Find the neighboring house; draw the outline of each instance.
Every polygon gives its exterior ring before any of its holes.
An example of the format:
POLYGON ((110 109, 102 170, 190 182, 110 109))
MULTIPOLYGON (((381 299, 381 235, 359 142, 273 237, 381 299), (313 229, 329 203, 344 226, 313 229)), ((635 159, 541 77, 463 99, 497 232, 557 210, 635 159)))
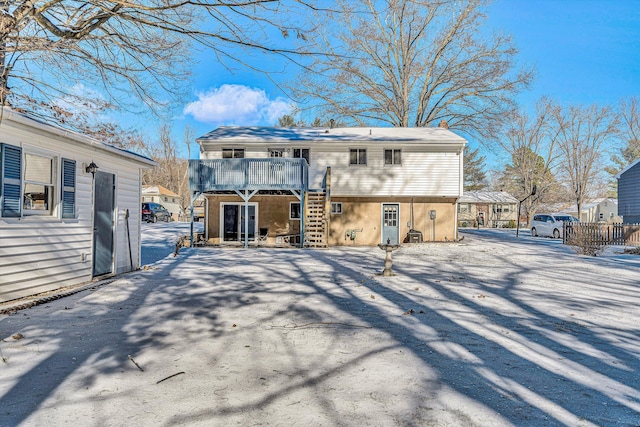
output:
POLYGON ((194 197, 204 194, 207 199, 206 238, 212 243, 257 241, 271 243, 291 243, 322 247, 330 245, 371 245, 403 242, 411 229, 426 241, 454 240, 457 236, 456 203, 462 192, 462 168, 465 139, 443 128, 303 128, 221 127, 197 139, 201 160, 189 160, 190 188, 194 197))
POLYGON ((618 185, 618 210, 617 214, 623 219, 624 223, 631 224, 636 224, 640 223, 640 160, 639 158, 617 175, 618 185))
POLYGON ((0 302, 89 281, 95 277, 136 270, 140 265, 140 225, 141 169, 154 166, 153 160, 107 145, 96 140, 5 108, 0 110, 0 302))
POLYGON ((154 202, 163 205, 171 214, 174 221, 182 220, 184 217, 184 213, 181 204, 181 197, 177 194, 166 188, 160 185, 144 185, 142 188, 142 202, 154 202))
POLYGON ((581 207, 581 211, 579 215, 577 207, 575 204, 563 206, 552 212, 565 213, 578 218, 581 222, 586 223, 604 222, 613 223, 621 223, 623 219, 618 216, 618 200, 611 198, 598 198, 596 199, 589 199, 585 200, 581 207))
POLYGON ((484 227, 495 228, 516 227, 518 200, 509 193, 501 191, 497 192, 483 191, 466 191, 458 201, 458 224, 463 227, 484 227))

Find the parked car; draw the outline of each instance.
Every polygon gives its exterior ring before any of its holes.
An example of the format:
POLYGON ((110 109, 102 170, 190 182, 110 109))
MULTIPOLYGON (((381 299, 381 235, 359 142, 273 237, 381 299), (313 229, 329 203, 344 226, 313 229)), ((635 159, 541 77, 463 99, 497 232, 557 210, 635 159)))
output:
POLYGON ((535 237, 541 236, 546 237, 561 238, 563 227, 565 222, 578 222, 578 219, 568 214, 551 214, 543 213, 534 215, 534 217, 531 223, 531 235, 535 237))
POLYGON ((154 222, 160 221, 171 222, 171 213, 163 206, 157 203, 148 202, 150 203, 142 203, 142 221, 151 222, 156 223, 154 222))

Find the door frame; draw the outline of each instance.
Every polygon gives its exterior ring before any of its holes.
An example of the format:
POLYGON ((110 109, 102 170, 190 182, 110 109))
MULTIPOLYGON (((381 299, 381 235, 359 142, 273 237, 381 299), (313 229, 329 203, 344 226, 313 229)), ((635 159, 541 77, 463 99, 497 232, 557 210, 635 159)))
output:
MULTIPOLYGON (((220 202, 219 215, 219 240, 221 244, 228 242, 241 242, 244 240, 240 237, 238 240, 228 241, 224 241, 224 207, 229 205, 233 205, 238 206, 241 211, 244 211, 245 207, 245 202, 220 202)), ((255 207, 254 235, 254 241, 256 241, 258 233, 259 227, 258 220, 259 216, 258 203, 256 202, 249 202, 248 205, 250 207, 255 207)))
POLYGON ((397 233, 397 240, 398 240, 397 244, 400 244, 400 202, 391 202, 387 203, 381 203, 381 227, 380 240, 382 244, 386 244, 386 241, 384 241, 384 231, 385 223, 384 210, 385 206, 390 205, 397 206, 397 227, 396 225, 397 233))

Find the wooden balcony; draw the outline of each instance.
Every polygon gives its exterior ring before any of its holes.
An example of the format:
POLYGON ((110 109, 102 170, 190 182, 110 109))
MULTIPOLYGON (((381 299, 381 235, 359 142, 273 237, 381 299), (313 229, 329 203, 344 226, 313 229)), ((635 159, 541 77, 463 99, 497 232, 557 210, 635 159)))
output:
POLYGON ((235 159, 189 160, 189 185, 191 192, 203 193, 212 191, 259 190, 291 190, 306 191, 308 187, 308 165, 305 159, 299 158, 243 158, 235 159))

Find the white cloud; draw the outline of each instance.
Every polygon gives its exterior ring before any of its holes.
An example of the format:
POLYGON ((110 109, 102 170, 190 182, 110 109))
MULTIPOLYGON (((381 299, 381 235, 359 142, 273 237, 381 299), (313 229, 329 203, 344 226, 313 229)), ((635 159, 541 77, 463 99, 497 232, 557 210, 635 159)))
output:
POLYGON ((216 88, 210 89, 209 91, 197 94, 198 100, 190 103, 184 108, 184 113, 193 116, 196 121, 211 124, 266 125, 272 125, 276 123, 278 118, 285 114, 290 114, 293 110, 293 105, 284 98, 269 99, 264 90, 235 84, 226 84, 216 88))

